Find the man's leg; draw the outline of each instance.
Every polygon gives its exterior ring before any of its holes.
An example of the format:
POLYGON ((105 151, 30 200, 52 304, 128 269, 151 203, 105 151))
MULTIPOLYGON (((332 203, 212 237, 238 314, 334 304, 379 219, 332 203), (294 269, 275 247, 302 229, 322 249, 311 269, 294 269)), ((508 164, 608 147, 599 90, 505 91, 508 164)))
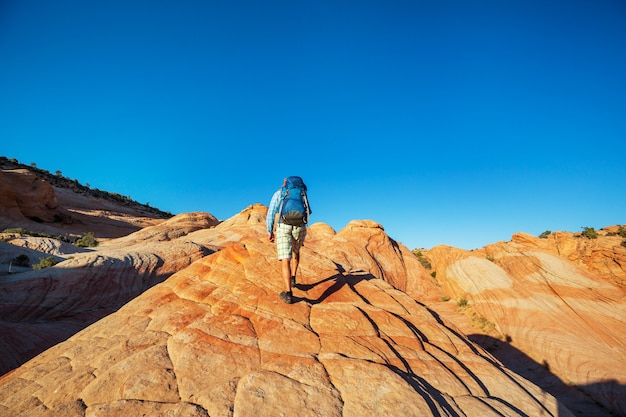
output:
POLYGON ((290 275, 293 279, 293 281, 289 281, 293 284, 295 284, 295 279, 297 274, 298 266, 299 266, 300 252, 298 251, 294 251, 290 266, 290 275))
POLYGON ((294 227, 292 238, 293 236, 292 245, 292 253, 291 270, 292 284, 296 285, 295 284, 295 279, 296 277, 300 259, 300 250, 303 244, 307 231, 306 226, 302 226, 298 227, 294 227))
POLYGON ((287 292, 291 292, 292 291, 291 284, 291 258, 283 258, 285 259, 281 259, 281 269, 283 281, 287 292))
POLYGON ((280 268, 281 270, 281 276, 285 290, 285 291, 280 294, 281 298, 287 303, 291 304, 292 300, 291 285, 291 262, 292 254, 291 227, 280 223, 277 226, 276 239, 278 258, 281 264, 280 268))

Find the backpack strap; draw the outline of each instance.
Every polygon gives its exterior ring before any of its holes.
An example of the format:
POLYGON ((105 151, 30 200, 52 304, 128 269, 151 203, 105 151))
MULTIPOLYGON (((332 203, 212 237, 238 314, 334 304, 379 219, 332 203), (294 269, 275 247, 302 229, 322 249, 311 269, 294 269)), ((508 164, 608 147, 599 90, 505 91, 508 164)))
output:
POLYGON ((281 187, 280 206, 279 205, 278 215, 278 219, 277 223, 281 221, 283 208, 286 198, 289 194, 289 189, 284 188, 286 187, 281 187))
POLYGON ((306 187, 301 193, 301 197, 303 201, 304 206, 306 211, 306 216, 305 223, 309 223, 308 222, 311 212, 309 205, 306 189, 306 187))

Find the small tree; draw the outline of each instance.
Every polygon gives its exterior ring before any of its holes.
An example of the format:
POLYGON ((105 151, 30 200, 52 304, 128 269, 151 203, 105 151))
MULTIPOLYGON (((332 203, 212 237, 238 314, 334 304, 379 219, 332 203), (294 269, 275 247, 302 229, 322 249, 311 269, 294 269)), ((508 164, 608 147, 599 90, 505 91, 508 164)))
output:
POLYGON ((583 230, 581 234, 584 237, 591 239, 596 239, 598 238, 598 234, 593 227, 582 227, 583 230))
POLYGON ((546 239, 552 232, 549 230, 547 230, 545 231, 539 235, 539 238, 546 239))

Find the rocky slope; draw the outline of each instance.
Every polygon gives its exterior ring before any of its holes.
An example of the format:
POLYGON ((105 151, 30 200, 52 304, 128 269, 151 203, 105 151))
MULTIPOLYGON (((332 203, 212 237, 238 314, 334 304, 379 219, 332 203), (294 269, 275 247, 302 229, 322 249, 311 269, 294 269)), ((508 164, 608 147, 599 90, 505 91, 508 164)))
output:
POLYGON ((127 235, 144 227, 157 224, 172 216, 154 208, 140 204, 117 194, 90 189, 66 178, 49 174, 45 171, 20 164, 0 156, 0 231, 11 228, 23 228, 30 231, 66 238, 71 241, 88 232, 93 232, 100 239, 116 238, 127 235))
MULTIPOLYGON (((573 415, 550 395, 503 366, 424 304, 438 299, 439 290, 412 252, 388 238, 381 226, 371 221, 354 221, 337 234, 323 224, 312 225, 302 256, 295 305, 284 304, 277 295, 281 288, 273 244, 267 241, 264 225, 265 207, 257 205, 214 227, 200 229, 184 235, 189 242, 221 249, 196 261, 139 296, 115 312, 0 378, 0 414, 18 416, 111 416, 120 415, 243 416, 291 415, 310 416, 420 416, 425 415, 564 416, 573 415)), ((129 235, 129 241, 153 241, 154 233, 142 237, 129 235)), ((111 250, 118 250, 122 242, 111 241, 111 250)))
MULTIPOLYGON (((622 237, 608 235, 605 229, 597 239, 588 239, 572 233, 554 233, 544 239, 521 233, 514 235, 512 241, 489 245, 483 249, 471 252, 443 246, 434 248, 426 254, 445 293, 454 299, 467 303, 467 309, 484 324, 493 325, 492 334, 500 333, 507 342, 508 346, 520 351, 558 377, 543 381, 544 388, 552 390, 563 384, 576 386, 618 416, 626 414, 626 335, 623 331, 626 323, 626 300, 624 283, 626 279, 626 248, 621 245, 622 237)), ((483 337, 488 331, 478 331, 472 338, 488 346, 490 342, 483 337)), ((511 358, 505 359, 507 365, 523 375, 528 370, 517 366, 511 358)), ((505 350, 501 343, 491 339, 493 349, 505 350)))
POLYGON ((102 243, 96 248, 80 248, 60 240, 17 233, 3 234, 0 246, 0 376, 0 405, 0 416, 227 415, 503 415, 625 416, 624 354, 626 251, 615 227, 602 230, 597 240, 562 231, 541 239, 525 234, 471 252, 440 245, 417 257, 386 235, 382 226, 372 221, 353 221, 337 233, 322 222, 309 227, 294 306, 279 301, 280 279, 273 245, 268 242, 264 226, 265 206, 254 205, 222 223, 207 213, 186 213, 172 218, 151 208, 67 187, 67 181, 37 174, 23 167, 5 167, 0 173, 0 225, 73 238, 91 230, 102 243), (10 263, 22 253, 33 261, 52 255, 60 264, 43 270, 12 266, 14 274, 7 274, 10 263))
POLYGON ((210 245, 198 244, 184 237, 195 230, 212 227, 219 223, 214 217, 206 213, 189 213, 172 218, 157 226, 148 227, 127 237, 77 252, 67 249, 67 253, 57 250, 66 246, 50 244, 53 239, 24 237, 12 239, 0 246, 5 261, 24 251, 24 241, 34 248, 28 252, 33 259, 33 252, 45 256, 46 250, 52 247, 57 259, 62 261, 53 267, 40 270, 30 270, 17 274, 0 277, 0 327, 3 335, 0 339, 0 348, 4 354, 0 358, 0 374, 10 370, 52 345, 65 339, 91 323, 109 314, 146 290, 197 260, 215 251, 210 245), (176 244, 171 243, 172 238, 176 240, 176 244))
POLYGON ((92 190, 59 176, 54 176, 41 170, 29 168, 0 157, 0 230, 10 229, 11 233, 0 233, 0 335, 0 374, 12 369, 54 344, 66 339, 89 324, 111 313, 130 300, 192 262, 212 252, 213 248, 183 242, 175 249, 166 243, 171 239, 182 237, 192 231, 217 225, 219 221, 207 213, 189 213, 167 221, 170 215, 110 193, 92 190), (48 256, 61 263, 54 268, 35 270, 15 263, 15 259, 25 255, 32 266, 48 256), (93 232, 101 245, 96 248, 81 248, 69 243, 87 232, 93 232), (125 236, 117 245, 107 245, 108 240, 125 236), (131 243, 127 236, 137 231, 131 243))

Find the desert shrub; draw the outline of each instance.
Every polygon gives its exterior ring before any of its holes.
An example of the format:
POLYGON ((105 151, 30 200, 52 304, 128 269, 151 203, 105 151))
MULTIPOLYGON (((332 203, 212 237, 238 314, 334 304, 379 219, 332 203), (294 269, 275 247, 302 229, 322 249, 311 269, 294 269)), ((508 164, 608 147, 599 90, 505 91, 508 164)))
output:
POLYGON ((592 227, 582 227, 583 231, 581 233, 582 236, 591 239, 597 239, 598 235, 597 231, 592 227))
POLYGON ((418 259, 419 261, 424 267, 425 268, 429 270, 433 267, 432 266, 429 261, 425 258, 421 251, 417 250, 414 250, 413 253, 418 259))
POLYGON ((10 228, 9 229, 5 229, 2 233, 21 234, 26 234, 25 229, 21 228, 10 228))
POLYGON ((626 228, 622 227, 624 226, 619 226, 619 228, 617 234, 618 235, 622 237, 626 238, 626 228))
POLYGON ((48 256, 50 257, 42 258, 37 264, 33 265, 33 269, 39 270, 42 269, 54 266, 58 263, 52 256, 48 256))
POLYGON ((552 232, 549 230, 547 230, 543 232, 539 235, 539 238, 546 239, 552 232))
POLYGON ((98 241, 96 240, 93 232, 89 232, 85 234, 80 238, 75 241, 75 246, 82 247, 94 247, 98 246, 98 241))
POLYGON ((457 303, 458 307, 462 308, 467 307, 468 303, 468 300, 464 298, 462 298, 457 301, 457 303))
POLYGON ((12 261, 13 265, 18 266, 24 266, 26 267, 30 265, 30 260, 28 256, 24 254, 22 254, 15 257, 12 261))
POLYGON ((49 238, 61 241, 68 241, 68 239, 62 236, 56 236, 44 233, 41 233, 27 230, 23 228, 11 228, 3 230, 2 233, 13 234, 25 235, 34 237, 38 237, 49 238))
POLYGON ((494 330, 496 326, 495 327, 495 323, 492 322, 486 319, 486 318, 475 313, 472 313, 472 322, 485 332, 488 333, 494 330))
POLYGON ((621 242, 621 246, 626 247, 626 240, 625 240, 621 242))

